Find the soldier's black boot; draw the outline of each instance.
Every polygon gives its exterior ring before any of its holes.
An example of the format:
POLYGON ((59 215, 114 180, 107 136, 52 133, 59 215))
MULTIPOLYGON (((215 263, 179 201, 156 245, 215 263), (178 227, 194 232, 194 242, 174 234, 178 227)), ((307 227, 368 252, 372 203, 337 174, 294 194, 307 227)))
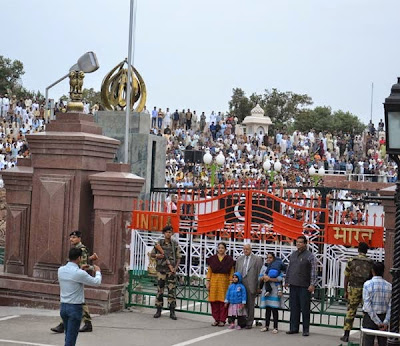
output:
POLYGON ((51 332, 52 331, 56 333, 64 333, 64 325, 61 321, 61 323, 55 327, 51 328, 51 332))
POLYGON ((174 320, 177 320, 177 318, 175 314, 175 307, 170 307, 170 318, 174 320))
POLYGON ((152 316, 155 318, 159 318, 161 317, 161 313, 162 309, 161 307, 157 307, 157 312, 152 316))
POLYGON ((92 324, 90 321, 86 321, 88 322, 85 322, 84 326, 78 331, 80 332, 92 332, 93 329, 92 324))
POLYGON ((350 332, 349 330, 345 330, 344 333, 344 334, 340 339, 341 341, 348 342, 349 340, 349 336, 350 332))

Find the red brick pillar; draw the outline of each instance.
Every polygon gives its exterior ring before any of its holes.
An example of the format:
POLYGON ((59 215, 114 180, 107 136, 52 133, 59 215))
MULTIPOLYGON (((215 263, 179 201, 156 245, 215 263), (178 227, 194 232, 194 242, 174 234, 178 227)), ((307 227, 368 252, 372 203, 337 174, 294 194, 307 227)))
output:
POLYGON ((11 170, 4 170, 1 174, 7 189, 6 197, 7 207, 7 219, 6 223, 7 227, 6 235, 5 260, 4 258, 5 271, 9 273, 20 274, 27 274, 28 254, 28 247, 30 231, 31 201, 32 203, 32 185, 33 169, 31 166, 31 160, 27 159, 18 159, 18 166, 11 170))
POLYGON ((32 158, 33 175, 32 204, 30 227, 28 266, 28 276, 44 279, 56 280, 58 267, 65 262, 70 247, 69 238, 70 231, 81 229, 83 242, 87 247, 92 248, 92 213, 93 199, 88 178, 91 174, 105 171, 107 162, 112 162, 119 145, 119 141, 102 135, 102 128, 94 123, 93 116, 79 113, 58 113, 56 121, 52 121, 46 128, 46 132, 32 134, 27 136, 32 158))
POLYGON ((392 275, 390 274, 390 270, 393 264, 394 239, 395 231, 395 222, 396 206, 394 201, 395 187, 396 186, 392 186, 385 189, 380 190, 379 192, 381 196, 392 197, 391 199, 387 199, 382 201, 382 205, 384 206, 385 218, 384 222, 385 232, 385 273, 384 278, 392 283, 392 275))
POLYGON ((93 245, 93 251, 97 253, 99 257, 98 264, 101 268, 103 277, 103 283, 108 284, 124 284, 126 281, 126 269, 129 262, 129 251, 127 248, 130 242, 130 229, 126 229, 126 225, 130 223, 134 200, 139 194, 146 180, 130 173, 130 164, 124 164, 108 163, 105 172, 90 175, 89 178, 94 198, 94 222, 93 245))

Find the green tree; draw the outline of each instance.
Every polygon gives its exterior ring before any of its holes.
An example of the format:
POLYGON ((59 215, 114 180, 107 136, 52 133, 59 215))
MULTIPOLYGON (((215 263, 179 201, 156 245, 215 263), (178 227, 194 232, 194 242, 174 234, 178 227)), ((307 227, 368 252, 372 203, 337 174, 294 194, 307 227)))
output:
POLYGON ((286 129, 291 126, 298 115, 308 106, 313 103, 311 97, 306 94, 297 94, 290 91, 286 92, 281 92, 275 88, 271 90, 266 89, 264 93, 262 102, 260 105, 264 110, 266 116, 269 116, 273 124, 273 128, 276 130, 286 129))
POLYGON ((321 132, 328 131, 332 133, 339 133, 337 132, 360 134, 365 129, 365 125, 360 121, 358 117, 348 112, 344 112, 340 110, 332 113, 331 107, 323 106, 325 107, 318 107, 301 111, 291 127, 290 131, 298 130, 302 132, 306 132, 313 128, 317 132, 321 132))
POLYGON ((263 99, 263 95, 254 93, 251 95, 250 95, 249 99, 253 109, 258 103, 264 109, 265 103, 263 99))
POLYGON ((298 130, 302 132, 305 132, 313 129, 318 132, 323 131, 333 131, 333 118, 332 111, 330 107, 317 107, 314 109, 305 109, 300 111, 293 123, 290 129, 290 131, 298 130))
POLYGON ((21 61, 17 60, 12 60, 3 56, 0 56, 0 94, 4 94, 11 90, 13 92, 16 87, 20 87, 20 77, 25 73, 23 69, 23 65, 21 61))
POLYGON ((336 132, 342 131, 342 132, 346 133, 361 134, 367 126, 361 122, 357 116, 349 112, 345 112, 341 110, 339 110, 333 113, 333 120, 336 132))
POLYGON ((97 103, 99 106, 101 103, 101 95, 100 91, 96 91, 92 88, 89 89, 85 88, 82 91, 82 96, 84 101, 88 102, 89 104, 93 105, 97 103))
POLYGON ((232 116, 238 118, 240 123, 244 118, 249 115, 252 108, 252 105, 245 93, 241 88, 234 88, 233 90, 233 94, 230 101, 229 102, 229 111, 232 116))
POLYGON ((39 90, 35 92, 36 91, 30 91, 26 89, 21 85, 17 84, 12 90, 12 94, 15 95, 16 95, 17 99, 20 99, 29 98, 33 100, 43 101, 45 99, 44 96, 39 90))
POLYGON ((69 97, 67 95, 63 94, 60 98, 60 100, 64 102, 64 103, 68 101, 69 101, 69 97))
POLYGON ((238 117, 240 121, 250 114, 252 108, 258 103, 264 110, 266 116, 269 116, 273 124, 272 128, 279 131, 292 131, 297 130, 304 132, 313 129, 318 132, 329 131, 333 133, 338 132, 360 134, 365 128, 365 126, 356 115, 346 112, 340 110, 333 112, 330 106, 316 107, 314 109, 308 108, 313 102, 311 97, 306 94, 298 94, 290 91, 282 92, 275 88, 270 90, 266 89, 263 95, 255 93, 251 94, 249 99, 241 88, 234 88, 229 107, 231 114, 238 117))

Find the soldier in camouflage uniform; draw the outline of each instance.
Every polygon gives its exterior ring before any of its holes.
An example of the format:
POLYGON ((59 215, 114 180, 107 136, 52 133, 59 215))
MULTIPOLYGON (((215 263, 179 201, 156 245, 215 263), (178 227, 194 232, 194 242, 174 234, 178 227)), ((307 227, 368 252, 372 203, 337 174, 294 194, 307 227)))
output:
MULTIPOLYGON (((87 271, 94 270, 94 267, 88 263, 90 259, 91 260, 97 260, 97 254, 95 253, 90 256, 88 250, 86 246, 82 244, 81 239, 81 231, 74 231, 70 233, 70 242, 72 246, 81 249, 81 253, 82 253, 81 257, 80 268, 87 271)), ((91 321, 91 318, 87 304, 86 303, 82 305, 83 311, 82 321, 84 322, 84 326, 78 332, 92 332, 93 329, 91 321)), ((64 326, 62 321, 57 327, 51 328, 51 331, 58 333, 64 333, 64 326)))
POLYGON ((373 262, 371 259, 366 256, 369 248, 367 244, 363 242, 360 242, 358 248, 359 255, 349 260, 344 273, 345 277, 344 285, 345 297, 348 300, 346 317, 344 324, 344 335, 339 339, 345 342, 348 342, 350 332, 353 326, 353 322, 359 305, 362 301, 362 294, 364 282, 371 278, 371 273, 373 262))
POLYGON ((171 226, 167 226, 162 230, 165 237, 156 243, 151 253, 151 257, 156 258, 157 262, 156 266, 158 283, 156 301, 155 306, 156 304, 157 311, 153 318, 160 318, 163 305, 163 295, 165 286, 167 287, 168 293, 168 303, 170 311, 170 319, 176 320, 177 318, 175 314, 176 300, 176 271, 180 263, 181 256, 178 243, 172 239, 173 230, 171 226))

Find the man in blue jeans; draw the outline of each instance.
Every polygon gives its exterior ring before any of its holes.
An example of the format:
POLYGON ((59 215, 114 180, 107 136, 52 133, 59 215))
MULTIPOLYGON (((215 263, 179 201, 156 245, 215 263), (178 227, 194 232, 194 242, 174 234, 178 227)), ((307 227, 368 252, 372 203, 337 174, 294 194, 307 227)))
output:
POLYGON ((102 278, 99 266, 94 265, 95 277, 90 276, 87 272, 79 268, 82 252, 80 248, 72 248, 69 252, 69 262, 58 269, 58 278, 60 285, 60 298, 61 306, 60 315, 63 321, 65 330, 65 346, 75 346, 79 330, 82 317, 82 305, 85 301, 84 296, 84 284, 94 286, 100 286, 102 278))
POLYGON ((290 285, 289 305, 290 303, 290 328, 287 334, 295 334, 299 333, 300 317, 300 313, 302 316, 303 331, 302 336, 309 336, 311 295, 315 289, 317 278, 317 265, 315 257, 307 248, 307 239, 303 234, 297 238, 296 243, 297 251, 293 252, 290 257, 286 277, 286 285, 290 285))

